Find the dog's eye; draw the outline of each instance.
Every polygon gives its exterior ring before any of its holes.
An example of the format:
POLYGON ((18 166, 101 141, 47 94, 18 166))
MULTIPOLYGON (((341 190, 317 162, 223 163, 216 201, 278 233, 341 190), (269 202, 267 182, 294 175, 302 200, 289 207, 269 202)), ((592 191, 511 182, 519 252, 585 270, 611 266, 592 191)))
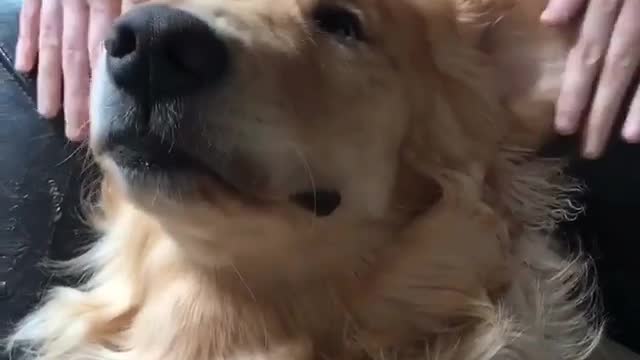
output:
POLYGON ((321 31, 338 37, 344 40, 356 40, 360 41, 364 40, 364 35, 360 18, 353 11, 337 6, 319 6, 313 13, 313 19, 317 28, 321 31))

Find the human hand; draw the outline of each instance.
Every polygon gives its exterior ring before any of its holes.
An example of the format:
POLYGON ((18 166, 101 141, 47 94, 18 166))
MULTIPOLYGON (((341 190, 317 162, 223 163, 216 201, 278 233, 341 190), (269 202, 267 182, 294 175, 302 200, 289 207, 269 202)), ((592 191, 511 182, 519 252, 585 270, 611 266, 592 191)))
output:
POLYGON ((66 136, 73 141, 83 140, 88 134, 90 74, 99 54, 102 42, 115 18, 120 14, 122 0, 24 0, 20 17, 19 35, 16 52, 16 70, 26 72, 33 70, 37 63, 38 77, 37 81, 38 111, 43 117, 52 118, 59 113, 64 103, 66 136))
MULTIPOLYGON (((640 69, 640 0, 551 0, 540 18, 545 23, 551 25, 561 25, 569 22, 586 8, 577 43, 569 53, 562 89, 557 105, 555 124, 559 133, 567 135, 575 133, 578 129, 583 116, 587 115, 584 130, 583 155, 589 158, 596 158, 602 154, 610 136, 614 122, 620 113, 623 99, 631 86, 639 86, 631 83, 635 73, 640 69)), ((634 95, 623 126, 622 135, 627 142, 640 143, 640 85, 634 95)))

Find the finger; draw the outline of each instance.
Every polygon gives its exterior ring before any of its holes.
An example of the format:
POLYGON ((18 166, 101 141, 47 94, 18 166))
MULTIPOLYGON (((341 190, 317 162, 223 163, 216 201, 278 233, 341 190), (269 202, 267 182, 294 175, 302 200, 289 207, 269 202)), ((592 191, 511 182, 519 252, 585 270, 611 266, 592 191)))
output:
POLYGON ((567 22, 576 16, 580 10, 584 8, 587 0, 550 0, 541 16, 541 20, 546 24, 555 25, 567 22))
POLYGON ((37 85, 38 101, 38 110, 43 117, 52 118, 60 111, 61 105, 62 72, 61 49, 62 21, 62 15, 61 0, 44 0, 42 4, 40 25, 38 75, 37 85))
POLYGON ((107 35, 114 21, 120 14, 122 0, 89 0, 90 15, 88 45, 90 57, 91 68, 93 69, 97 61, 103 42, 107 35))
POLYGON ((623 130, 623 136, 625 140, 631 143, 640 143, 640 84, 637 89, 634 97, 631 104, 623 130))
POLYGON ((122 13, 123 13, 129 10, 133 7, 144 3, 149 1, 151 0, 124 0, 122 3, 122 13))
POLYGON ((622 101, 640 62, 640 26, 637 21, 637 16, 640 12, 640 1, 631 0, 624 2, 614 29, 611 39, 589 115, 585 132, 584 155, 591 158, 599 156, 604 149, 608 140, 615 120, 619 112, 622 101))
POLYGON ((25 72, 31 71, 35 65, 38 48, 39 29, 40 19, 41 0, 24 0, 20 14, 18 39, 16 47, 16 52, 15 67, 18 71, 25 72))
POLYGON ((593 84, 599 70, 610 40, 610 35, 614 26, 617 14, 619 0, 601 0, 592 3, 588 7, 580 32, 577 43, 570 52, 567 60, 563 83, 557 105, 555 124, 559 133, 567 135, 576 131, 583 112, 591 97, 593 84))
POLYGON ((89 17, 89 11, 85 0, 64 0, 63 14, 64 22, 62 40, 63 38, 62 64, 64 79, 64 105, 67 137, 73 141, 80 141, 86 134, 86 124, 88 120, 89 74, 89 58, 87 46, 87 33, 89 17))

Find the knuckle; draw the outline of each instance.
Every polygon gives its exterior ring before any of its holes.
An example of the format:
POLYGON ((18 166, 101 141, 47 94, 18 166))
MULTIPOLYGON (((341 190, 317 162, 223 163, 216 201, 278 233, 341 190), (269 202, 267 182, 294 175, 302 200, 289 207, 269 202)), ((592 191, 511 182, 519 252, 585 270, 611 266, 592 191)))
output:
POLYGON ((22 16, 24 20, 30 23, 32 23, 38 20, 39 20, 39 10, 37 7, 33 6, 28 6, 23 8, 22 12, 22 16))
POLYGON ((595 129, 601 130, 609 125, 610 121, 607 115, 609 106, 596 106, 591 109, 590 121, 595 129))
POLYGON ((40 1, 36 0, 24 0, 22 4, 21 11, 25 14, 35 14, 39 12, 41 7, 41 5, 40 1))
POLYGON ((612 72, 615 73, 622 71, 625 73, 634 70, 637 65, 640 56, 640 52, 639 52, 634 49, 626 48, 622 50, 617 52, 611 53, 610 58, 612 72))
POLYGON ((41 25, 42 29, 42 33, 44 37, 49 37, 53 38, 53 37, 57 38, 60 37, 59 31, 59 27, 60 28, 56 22, 61 20, 52 20, 50 19, 46 21, 43 21, 41 25))
POLYGON ((42 37, 40 40, 39 45, 40 51, 53 51, 58 52, 61 48, 61 44, 60 39, 59 39, 55 37, 42 37))
POLYGON ((601 11, 607 14, 613 14, 617 13, 620 4, 620 0, 599 0, 597 6, 600 7, 601 11))
POLYGON ((591 40, 576 47, 576 51, 578 60, 581 65, 588 68, 594 68, 599 67, 603 60, 605 52, 605 48, 604 44, 600 44, 595 41, 591 40))
POLYGON ((109 12, 118 7, 119 7, 120 3, 119 1, 113 0, 87 0, 87 5, 93 10, 91 11, 102 12, 109 12))
POLYGON ((84 53, 88 52, 88 48, 84 45, 80 38, 76 37, 76 36, 65 34, 62 44, 63 48, 63 51, 70 53, 84 53))
POLYGON ((65 46, 62 50, 62 55, 66 62, 67 61, 72 61, 76 62, 81 61, 84 57, 85 59, 87 51, 83 49, 82 49, 75 46, 65 46))

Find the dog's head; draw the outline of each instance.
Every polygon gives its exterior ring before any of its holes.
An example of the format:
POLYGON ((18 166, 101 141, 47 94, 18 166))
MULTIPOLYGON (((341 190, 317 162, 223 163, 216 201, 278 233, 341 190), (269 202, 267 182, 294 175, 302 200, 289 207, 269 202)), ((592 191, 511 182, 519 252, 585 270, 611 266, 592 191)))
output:
POLYGON ((213 253, 247 259, 288 257, 293 250, 303 268, 314 267, 304 263, 311 258, 335 259, 373 247, 443 195, 445 179, 453 173, 471 177, 482 188, 485 165, 493 161, 507 125, 480 53, 471 46, 470 36, 460 26, 460 5, 453 1, 371 0, 300 0, 192 1, 150 1, 127 12, 118 20, 106 45, 106 54, 97 72, 93 92, 91 145, 100 165, 133 204, 155 217, 173 237, 192 240, 184 243, 203 262, 210 262, 213 253))

